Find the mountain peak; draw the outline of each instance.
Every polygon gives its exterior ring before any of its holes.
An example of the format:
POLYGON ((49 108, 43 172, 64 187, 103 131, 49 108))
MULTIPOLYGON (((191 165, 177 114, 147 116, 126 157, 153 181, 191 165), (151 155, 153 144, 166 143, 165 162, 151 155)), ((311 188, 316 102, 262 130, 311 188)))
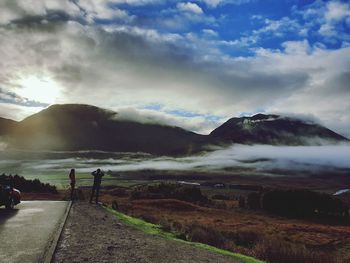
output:
POLYGON ((193 152, 197 152, 207 143, 205 136, 199 135, 179 128, 162 125, 150 124, 144 124, 136 122, 124 120, 118 120, 115 118, 117 113, 90 105, 80 104, 60 104, 53 105, 29 117, 18 123, 18 127, 8 136, 12 147, 23 149, 58 150, 96 150, 122 152, 143 152, 155 154, 184 154, 193 152))
POLYGON ((279 115, 268 114, 264 114, 261 113, 254 115, 251 117, 247 117, 253 120, 259 120, 276 119, 280 117, 279 115))
POLYGON ((321 144, 325 142, 329 143, 349 141, 348 139, 318 124, 309 121, 305 121, 300 119, 271 114, 263 114, 259 113, 251 117, 232 118, 222 125, 209 134, 215 138, 220 138, 228 142, 248 144, 265 144, 298 145, 321 144))

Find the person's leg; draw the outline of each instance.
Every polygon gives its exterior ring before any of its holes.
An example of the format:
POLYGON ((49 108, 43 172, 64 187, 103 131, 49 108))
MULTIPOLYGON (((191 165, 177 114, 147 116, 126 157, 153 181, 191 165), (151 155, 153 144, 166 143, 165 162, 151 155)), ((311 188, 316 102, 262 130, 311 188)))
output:
POLYGON ((97 185, 96 188, 96 198, 95 201, 97 205, 98 202, 100 188, 100 185, 97 185))
POLYGON ((71 201, 73 201, 74 197, 74 191, 75 185, 73 184, 71 184, 71 201))
POLYGON ((92 190, 90 198, 90 203, 92 203, 92 201, 95 191, 95 187, 96 189, 95 183, 92 188, 92 190))

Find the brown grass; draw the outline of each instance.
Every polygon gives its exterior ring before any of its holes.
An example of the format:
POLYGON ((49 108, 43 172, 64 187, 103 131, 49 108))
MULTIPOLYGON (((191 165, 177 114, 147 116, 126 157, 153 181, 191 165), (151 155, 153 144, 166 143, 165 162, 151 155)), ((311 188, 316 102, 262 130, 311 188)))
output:
POLYGON ((338 225, 295 219, 290 219, 271 215, 261 212, 238 208, 238 201, 219 201, 220 205, 213 201, 208 207, 174 199, 157 199, 131 200, 126 197, 118 197, 107 194, 100 199, 109 204, 114 200, 118 203, 119 210, 140 218, 152 223, 161 224, 165 230, 176 232, 180 238, 204 243, 237 252, 257 257, 268 262, 313 262, 338 263, 349 262, 346 255, 350 255, 350 225, 338 225))

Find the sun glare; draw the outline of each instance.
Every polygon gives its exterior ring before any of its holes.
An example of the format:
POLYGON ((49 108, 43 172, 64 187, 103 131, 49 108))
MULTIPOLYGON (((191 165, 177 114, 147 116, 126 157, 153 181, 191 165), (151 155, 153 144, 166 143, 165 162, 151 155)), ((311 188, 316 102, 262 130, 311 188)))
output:
POLYGON ((59 84, 52 79, 48 77, 27 76, 29 77, 22 78, 18 81, 19 87, 17 91, 18 94, 30 100, 32 100, 50 104, 55 102, 60 92, 59 84))

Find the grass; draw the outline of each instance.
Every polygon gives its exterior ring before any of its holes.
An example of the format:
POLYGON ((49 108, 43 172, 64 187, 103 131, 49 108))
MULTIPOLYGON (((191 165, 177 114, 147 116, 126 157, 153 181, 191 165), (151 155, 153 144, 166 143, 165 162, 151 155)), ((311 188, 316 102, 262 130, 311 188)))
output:
POLYGON ((106 209, 124 223, 130 226, 132 226, 148 234, 155 235, 162 237, 169 240, 172 240, 183 243, 188 244, 195 247, 211 251, 220 254, 232 257, 240 260, 246 263, 262 263, 263 261, 258 260, 251 257, 221 249, 206 244, 195 242, 186 241, 178 238, 177 237, 176 233, 166 232, 162 230, 160 225, 156 225, 145 221, 141 219, 132 217, 119 212, 107 206, 106 209))
POLYGON ((217 201, 206 206, 173 199, 140 199, 132 200, 127 196, 120 196, 111 194, 102 198, 104 203, 109 204, 117 203, 119 211, 133 217, 140 218, 156 225, 160 225, 160 230, 174 233, 173 237, 206 244, 221 249, 250 256, 267 262, 276 263, 314 262, 331 263, 349 262, 349 236, 350 232, 348 224, 343 223, 305 220, 280 217, 257 211, 238 208, 238 202, 230 200, 224 202, 228 204, 225 209, 217 207, 217 201))

